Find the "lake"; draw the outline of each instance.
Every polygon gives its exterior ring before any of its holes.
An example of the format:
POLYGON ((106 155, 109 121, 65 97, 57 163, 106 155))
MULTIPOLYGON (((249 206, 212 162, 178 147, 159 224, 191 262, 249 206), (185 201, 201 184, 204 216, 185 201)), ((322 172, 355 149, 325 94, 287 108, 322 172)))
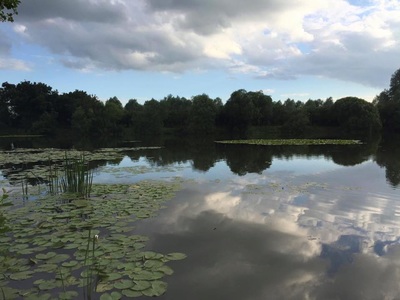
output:
MULTIPOLYGON (((185 259, 168 262, 174 273, 161 279, 168 284, 167 290, 158 299, 396 299, 400 296, 400 146, 395 138, 358 145, 336 146, 266 146, 220 145, 207 141, 186 141, 176 139, 163 142, 162 148, 143 148, 135 151, 123 152, 117 158, 96 163, 93 184, 134 184, 144 181, 179 182, 180 187, 156 215, 134 222, 134 234, 149 237, 142 250, 160 253, 185 253, 185 259)), ((0 181, 6 188, 13 189, 12 165, 3 165, 0 181)))

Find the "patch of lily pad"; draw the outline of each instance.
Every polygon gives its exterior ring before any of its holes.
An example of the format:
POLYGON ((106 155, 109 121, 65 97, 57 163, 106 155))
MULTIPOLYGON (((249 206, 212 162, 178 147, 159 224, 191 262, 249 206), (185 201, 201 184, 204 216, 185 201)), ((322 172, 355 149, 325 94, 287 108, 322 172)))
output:
POLYGON ((46 299, 55 297, 59 299, 74 299, 85 296, 89 299, 88 294, 93 299, 119 299, 124 297, 159 296, 166 292, 167 285, 162 278, 173 274, 173 269, 166 264, 170 261, 183 259, 187 256, 180 252, 165 254, 144 250, 148 237, 134 234, 134 225, 137 220, 155 216, 164 205, 165 201, 172 198, 180 187, 178 182, 145 181, 134 184, 93 185, 90 199, 78 199, 68 194, 49 195, 44 193, 35 201, 23 202, 17 193, 12 194, 14 206, 0 207, 0 214, 6 215, 5 222, 8 230, 0 235, 0 300, 3 294, 9 299, 21 298, 32 299, 46 299))
POLYGON ((70 150, 57 149, 53 148, 32 149, 28 148, 18 148, 14 150, 4 150, 0 151, 0 168, 4 177, 11 181, 31 180, 44 181, 55 172, 62 172, 66 155, 71 160, 78 159, 83 155, 89 164, 102 161, 111 161, 122 160, 127 153, 144 150, 155 150, 162 147, 125 147, 123 148, 103 148, 92 151, 87 151, 83 152, 74 149, 70 150))
POLYGON ((229 140, 215 141, 215 143, 224 144, 239 144, 252 145, 275 146, 298 146, 321 145, 355 145, 362 144, 362 142, 358 140, 331 139, 250 139, 248 140, 229 140))

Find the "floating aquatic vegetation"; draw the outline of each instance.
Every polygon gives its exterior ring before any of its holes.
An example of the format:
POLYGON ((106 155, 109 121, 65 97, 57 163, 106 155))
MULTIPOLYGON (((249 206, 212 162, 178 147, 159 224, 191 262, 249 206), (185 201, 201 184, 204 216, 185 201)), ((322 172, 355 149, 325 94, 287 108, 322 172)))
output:
POLYGON ((0 235, 0 286, 2 290, 0 298, 13 299, 20 297, 27 299, 47 299, 56 297, 60 299, 75 299, 83 293, 86 299, 118 299, 122 297, 153 296, 163 295, 167 288, 167 284, 161 280, 167 275, 171 275, 174 271, 165 263, 185 258, 185 254, 179 253, 164 254, 148 251, 142 251, 148 238, 134 234, 134 220, 155 216, 166 200, 170 199, 180 187, 178 182, 164 182, 146 181, 131 185, 93 185, 90 199, 71 197, 67 194, 51 195, 42 195, 38 200, 26 202, 22 206, 14 193, 8 197, 14 198, 15 207, 3 207, 9 232, 0 235), (45 273, 52 274, 52 279, 46 279, 45 273))
POLYGON ((216 143, 225 144, 236 144, 257 145, 274 146, 291 145, 295 146, 316 145, 350 145, 363 144, 358 140, 352 140, 330 139, 253 139, 249 140, 231 140, 215 141, 216 143))
POLYGON ((84 152, 72 149, 67 151, 60 149, 49 148, 37 149, 31 149, 19 148, 12 151, 0 151, 0 166, 3 176, 11 181, 30 180, 38 182, 43 182, 53 175, 51 173, 50 167, 56 168, 59 172, 63 172, 63 163, 66 153, 69 159, 72 160, 80 159, 82 155, 84 155, 86 162, 94 162, 105 161, 122 160, 127 153, 135 151, 160 149, 162 147, 133 147, 129 148, 103 148, 91 152, 87 151, 84 152))

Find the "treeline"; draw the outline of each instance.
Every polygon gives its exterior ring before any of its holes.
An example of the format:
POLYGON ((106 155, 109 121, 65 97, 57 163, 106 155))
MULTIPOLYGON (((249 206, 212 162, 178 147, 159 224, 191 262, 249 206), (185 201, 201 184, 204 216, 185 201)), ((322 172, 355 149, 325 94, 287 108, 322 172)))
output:
POLYGON ((386 131, 400 132, 400 69, 393 74, 389 89, 384 91, 371 103, 357 97, 345 97, 334 102, 332 98, 313 100, 303 102, 290 99, 283 101, 273 101, 271 97, 260 92, 249 92, 243 89, 233 92, 224 105, 220 98, 213 99, 205 94, 195 96, 190 99, 170 95, 160 100, 151 99, 141 104, 135 99, 129 100, 124 107, 116 96, 102 103, 97 97, 78 90, 72 92, 61 94, 46 84, 24 81, 18 84, 3 83, 0 92, 0 127, 2 132, 22 132, 36 134, 54 134, 65 131, 71 131, 83 136, 117 136, 128 133, 135 136, 150 135, 159 135, 166 129, 172 129, 181 133, 196 134, 210 134, 220 129, 233 133, 244 133, 251 126, 279 126, 283 133, 298 135, 304 133, 306 129, 313 126, 336 127, 344 132, 369 133, 380 132, 382 128, 386 131))

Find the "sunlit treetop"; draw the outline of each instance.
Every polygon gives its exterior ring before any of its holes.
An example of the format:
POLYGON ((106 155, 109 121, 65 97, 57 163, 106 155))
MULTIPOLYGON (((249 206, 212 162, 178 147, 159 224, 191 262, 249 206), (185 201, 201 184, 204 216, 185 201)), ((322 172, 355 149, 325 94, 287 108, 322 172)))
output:
POLYGON ((7 22, 5 21, 12 22, 14 21, 14 15, 18 15, 17 8, 20 3, 20 0, 0 0, 0 21, 3 22, 7 22))

